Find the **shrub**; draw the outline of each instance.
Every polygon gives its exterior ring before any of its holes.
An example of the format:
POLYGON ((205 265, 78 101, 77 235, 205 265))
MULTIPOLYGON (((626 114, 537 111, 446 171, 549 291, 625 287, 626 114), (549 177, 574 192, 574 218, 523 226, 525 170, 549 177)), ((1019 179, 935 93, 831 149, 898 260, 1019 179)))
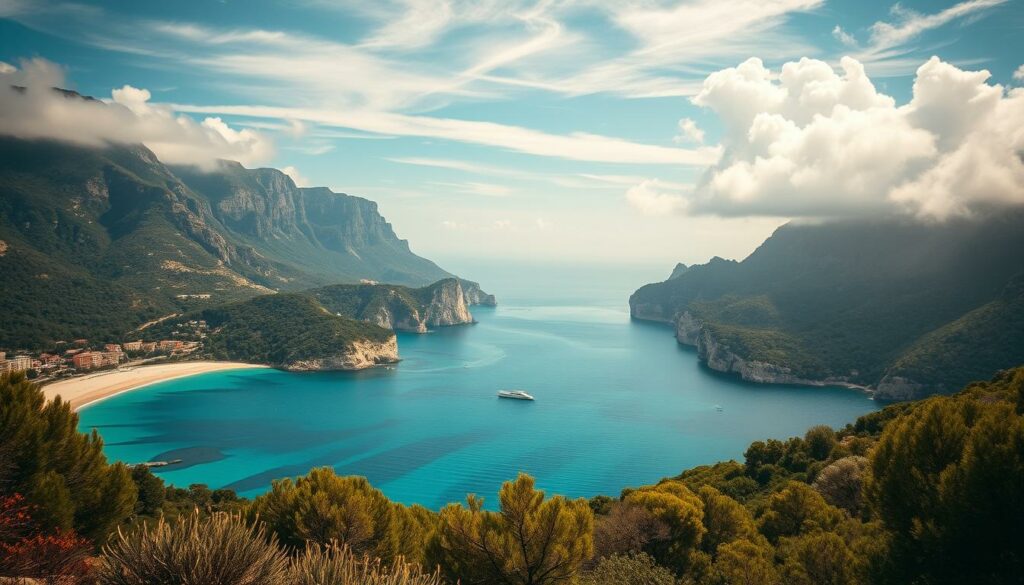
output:
POLYGON ((778 573, 773 562, 773 552, 770 546, 764 543, 756 543, 742 539, 719 546, 718 555, 713 568, 713 573, 721 585, 776 585, 779 581, 778 573))
POLYGON ((372 560, 367 556, 359 557, 348 548, 332 545, 327 547, 309 546, 304 553, 295 559, 292 564, 292 585, 442 585, 443 582, 438 571, 428 574, 423 572, 417 564, 408 564, 401 557, 394 561, 390 567, 383 565, 379 558, 372 560))
POLYGON ((128 534, 119 531, 117 539, 105 548, 98 569, 99 585, 142 585, 165 584, 198 585, 289 585, 289 566, 287 557, 281 552, 273 536, 268 538, 262 525, 249 525, 238 516, 218 512, 204 519, 196 513, 169 523, 162 519, 150 530, 144 529, 128 534))
POLYGON ((822 470, 818 475, 813 485, 814 489, 821 493, 827 502, 835 506, 847 510, 852 516, 859 516, 862 506, 862 485, 869 462, 865 457, 855 456, 850 456, 838 460, 822 470))
POLYGON ((706 532, 703 522, 703 501, 682 483, 674 480, 668 480, 653 486, 646 486, 632 491, 625 495, 624 502, 644 508, 655 518, 667 527, 667 538, 660 540, 649 540, 644 547, 644 552, 648 553, 659 563, 679 573, 687 572, 693 554, 697 550, 706 532))
POLYGON ((579 580, 579 585, 674 585, 676 581, 672 572, 666 568, 657 565, 653 558, 643 553, 635 553, 627 555, 614 555, 600 559, 594 569, 583 575, 579 580))
POLYGON ((825 425, 819 425, 810 428, 806 433, 804 439, 805 444, 808 455, 813 459, 818 460, 826 460, 837 443, 835 433, 831 428, 825 425))
POLYGON ((827 503, 821 495, 808 485, 796 482, 790 482, 785 489, 772 495, 768 500, 767 506, 760 520, 760 532, 774 543, 781 537, 789 537, 820 530, 830 531, 836 528, 844 519, 844 513, 827 503))
POLYGON ((506 482, 499 491, 500 513, 482 510, 482 500, 469 496, 467 508, 453 503, 441 510, 433 551, 449 576, 465 585, 501 583, 512 585, 543 585, 568 582, 576 576, 582 564, 593 552, 593 514, 585 499, 569 500, 559 496, 545 500, 544 492, 534 489, 534 479, 521 473, 514 482, 506 482))
POLYGON ((8 496, 0 496, 0 582, 7 582, 5 578, 15 578, 19 582, 28 579, 54 585, 73 585, 87 582, 91 572, 88 556, 92 550, 92 543, 71 531, 41 532, 25 499, 19 493, 8 496))
POLYGON ((260 519, 281 539, 282 544, 296 551, 304 550, 308 543, 327 545, 334 543, 349 547, 357 554, 365 554, 390 562, 402 553, 402 540, 416 535, 402 533, 403 528, 412 528, 415 524, 403 522, 404 507, 392 502, 363 477, 340 477, 330 468, 313 469, 306 477, 274 481, 271 491, 256 498, 249 511, 249 520, 260 519))

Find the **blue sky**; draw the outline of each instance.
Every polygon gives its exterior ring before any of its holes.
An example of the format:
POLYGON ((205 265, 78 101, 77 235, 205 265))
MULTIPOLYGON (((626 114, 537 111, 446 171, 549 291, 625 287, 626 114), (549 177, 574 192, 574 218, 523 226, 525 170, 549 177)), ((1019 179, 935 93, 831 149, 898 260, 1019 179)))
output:
MULTIPOLYGON (((933 55, 957 69, 936 73, 987 70, 992 76, 973 80, 970 88, 1001 86, 1005 110, 1013 87, 1023 83, 1024 11, 1022 0, 970 0, 963 2, 860 2, 845 0, 640 1, 462 2, 455 0, 358 1, 290 0, 65 3, 0 0, 0 61, 23 70, 25 59, 41 58, 63 67, 64 84, 103 99, 127 85, 149 91, 147 103, 199 121, 211 116, 259 136, 261 150, 242 162, 286 168, 300 181, 374 199, 415 251, 441 261, 469 257, 658 263, 706 261, 710 256, 743 257, 789 217, 881 208, 877 201, 865 206, 856 193, 835 196, 844 206, 817 205, 810 197, 781 206, 795 179, 789 174, 778 195, 742 191, 736 186, 738 167, 710 182, 708 167, 742 160, 743 139, 728 133, 737 122, 734 98, 706 92, 709 76, 757 57, 771 75, 804 57, 823 61, 843 76, 842 56, 857 59, 879 95, 891 96, 897 109, 911 101, 916 72, 933 55), (708 202, 710 185, 731 197, 727 205, 708 202), (763 194, 772 204, 745 205, 763 194)), ((904 167, 866 183, 887 193, 887 201, 914 202, 916 211, 939 209, 907 189, 904 167)), ((943 131, 918 123, 933 134, 934 153, 907 131, 905 144, 924 158, 945 156, 943 131)), ((799 113, 768 110, 804 124, 799 113)), ((893 107, 876 99, 870 107, 893 107)))

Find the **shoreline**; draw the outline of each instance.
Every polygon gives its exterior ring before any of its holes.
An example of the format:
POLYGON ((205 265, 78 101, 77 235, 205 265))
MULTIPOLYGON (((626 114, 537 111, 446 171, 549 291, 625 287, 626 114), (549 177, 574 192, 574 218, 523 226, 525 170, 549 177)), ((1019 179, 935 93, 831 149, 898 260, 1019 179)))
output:
POLYGON ((204 361, 185 361, 148 365, 142 365, 126 368, 99 372, 62 380, 43 386, 42 390, 48 402, 58 396, 70 404, 73 411, 77 411, 87 406, 123 393, 158 383, 205 373, 242 369, 267 368, 267 366, 238 362, 204 361))
MULTIPOLYGON (((679 340, 677 335, 674 336, 676 343, 685 347, 693 349, 700 364, 716 374, 726 376, 735 377, 749 384, 772 386, 773 385, 786 385, 813 388, 836 387, 855 391, 865 395, 871 400, 875 400, 876 389, 874 387, 841 380, 827 379, 822 380, 810 379, 797 379, 784 381, 770 380, 751 380, 744 378, 740 372, 732 370, 723 370, 711 366, 706 358, 700 357, 696 344, 686 343, 679 340)), ((675 332, 677 326, 670 320, 651 318, 647 318, 633 315, 631 311, 630 320, 666 326, 675 332)))

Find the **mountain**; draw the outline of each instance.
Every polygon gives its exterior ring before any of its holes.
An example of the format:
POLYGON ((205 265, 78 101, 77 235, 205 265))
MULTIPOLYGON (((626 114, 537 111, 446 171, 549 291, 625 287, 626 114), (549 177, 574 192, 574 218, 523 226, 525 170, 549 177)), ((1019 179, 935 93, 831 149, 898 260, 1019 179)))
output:
POLYGON ((337 315, 372 323, 391 330, 424 333, 431 327, 449 326, 474 323, 473 318, 469 311, 462 284, 458 279, 451 278, 417 289, 395 285, 333 285, 309 291, 312 296, 329 311, 337 315))
POLYGON ((268 168, 249 170, 234 162, 222 161, 216 173, 203 172, 196 167, 173 167, 173 172, 188 188, 208 201, 213 215, 234 240, 258 249, 263 257, 293 269, 303 276, 298 278, 304 285, 359 281, 365 279, 408 285, 423 285, 451 276, 435 264, 412 253, 407 242, 398 238, 390 225, 379 213, 376 203, 362 198, 335 193, 326 188, 299 188, 281 171, 268 168))
POLYGON ((629 299, 633 318, 672 323, 679 342, 697 347, 699 357, 713 369, 734 373, 750 381, 811 384, 844 383, 875 387, 877 398, 904 399, 952 391, 970 381, 988 378, 995 371, 1024 361, 1024 332, 1021 315, 1024 268, 1024 212, 1015 210, 979 219, 955 219, 938 225, 898 219, 841 221, 814 225, 793 223, 782 226, 743 262, 714 258, 706 264, 674 271, 671 279, 639 288, 629 299), (948 363, 955 354, 959 367, 948 363))
MULTIPOLYGON (((320 188, 297 188, 288 176, 274 169, 246 169, 237 163, 223 162, 209 174, 190 167, 167 167, 142 145, 115 145, 93 148, 52 141, 0 137, 0 274, 0 303, 0 347, 38 347, 77 337, 114 339, 144 322, 167 315, 245 299, 275 291, 291 291, 364 279, 419 287, 452 276, 432 262, 414 254, 380 214, 374 202, 320 188)), ((489 301, 478 287, 470 300, 489 301)))

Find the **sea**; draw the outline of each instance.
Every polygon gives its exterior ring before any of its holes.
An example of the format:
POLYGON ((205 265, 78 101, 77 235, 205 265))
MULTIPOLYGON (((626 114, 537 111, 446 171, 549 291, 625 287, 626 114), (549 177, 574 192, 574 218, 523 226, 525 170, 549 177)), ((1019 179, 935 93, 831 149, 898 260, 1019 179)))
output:
POLYGON ((275 479, 301 475, 316 467, 330 466, 340 474, 365 476, 392 500, 436 509, 474 494, 484 497, 485 507, 495 508, 500 485, 525 471, 548 493, 573 497, 616 496, 626 487, 650 484, 695 466, 742 457, 751 441, 802 435, 810 426, 824 424, 838 428, 879 407, 863 392, 842 388, 752 384, 706 368, 693 349, 676 344, 670 326, 630 320, 627 301, 630 293, 642 284, 666 279, 672 266, 463 262, 457 270, 498 296, 498 307, 473 307, 475 325, 441 328, 426 334, 398 334, 400 364, 357 372, 291 373, 268 369, 217 372, 168 381, 118 395, 81 409, 80 430, 96 430, 103 436, 107 458, 131 463, 182 460, 153 470, 166 481, 182 488, 198 482, 213 488, 230 488, 250 498, 268 490, 275 479), (497 398, 501 389, 522 389, 536 397, 532 402, 497 398))

